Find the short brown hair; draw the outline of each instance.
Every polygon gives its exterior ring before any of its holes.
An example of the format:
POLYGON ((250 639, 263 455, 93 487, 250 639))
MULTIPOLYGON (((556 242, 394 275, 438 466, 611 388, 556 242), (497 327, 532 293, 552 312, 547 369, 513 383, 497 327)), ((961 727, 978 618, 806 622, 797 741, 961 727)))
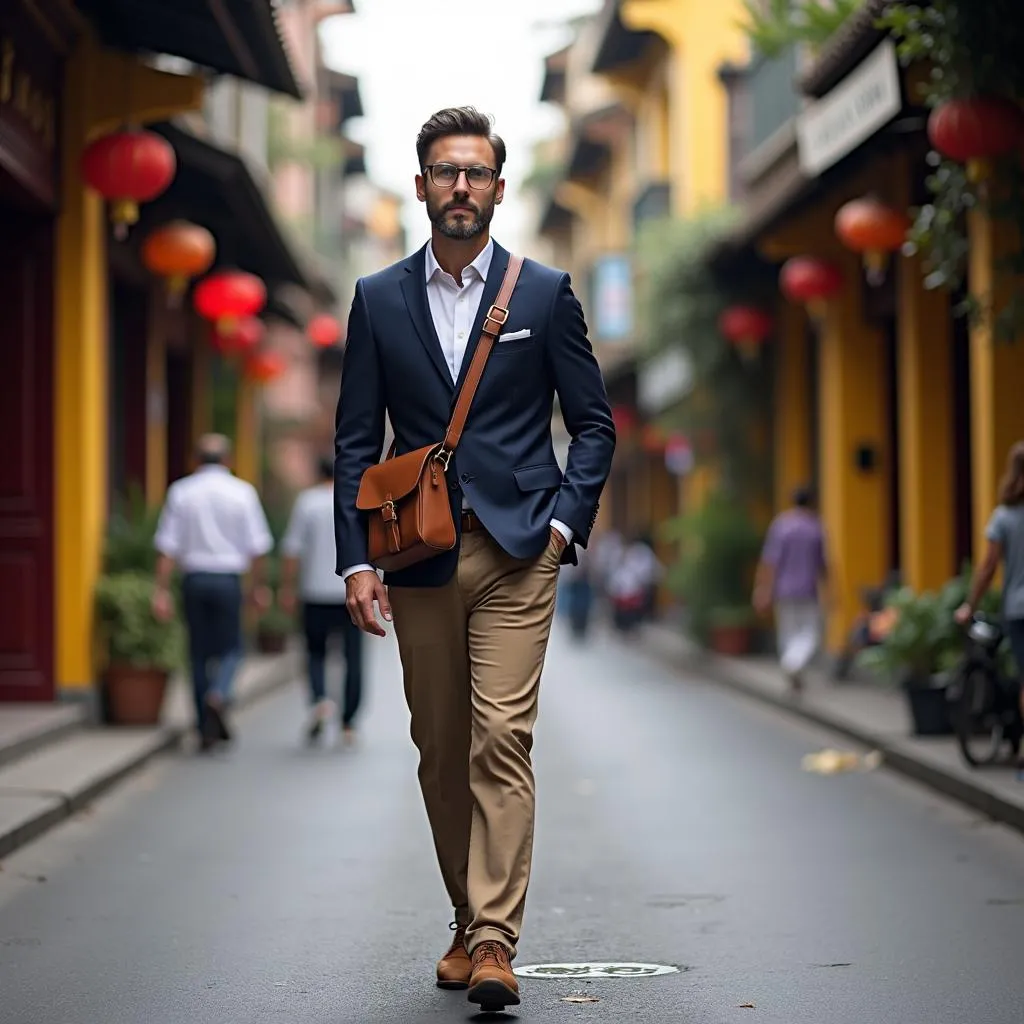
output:
POLYGON ((999 486, 998 501, 999 505, 1014 506, 1024 504, 1024 441, 1019 441, 1010 448, 1005 471, 999 486))
POLYGON ((443 138, 453 136, 477 136, 486 138, 494 150, 496 165, 496 171, 500 174, 506 158, 506 149, 504 141, 492 129, 492 119, 471 106, 445 108, 435 113, 422 125, 416 140, 416 149, 421 172, 424 170, 430 149, 435 142, 443 138))

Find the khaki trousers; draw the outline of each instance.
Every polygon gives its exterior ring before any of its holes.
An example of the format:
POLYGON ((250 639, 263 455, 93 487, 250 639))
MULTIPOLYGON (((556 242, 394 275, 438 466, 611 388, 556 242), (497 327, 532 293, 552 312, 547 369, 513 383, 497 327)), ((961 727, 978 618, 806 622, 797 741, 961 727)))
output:
POLYGON ((467 926, 467 947, 471 950, 483 940, 499 940, 516 954, 531 867, 536 795, 530 754, 540 680, 554 610, 560 553, 553 540, 537 559, 514 559, 483 530, 463 534, 456 572, 443 588, 389 588, 389 596, 403 668, 405 693, 411 714, 411 735, 420 755, 419 778, 443 879, 459 923, 467 926))

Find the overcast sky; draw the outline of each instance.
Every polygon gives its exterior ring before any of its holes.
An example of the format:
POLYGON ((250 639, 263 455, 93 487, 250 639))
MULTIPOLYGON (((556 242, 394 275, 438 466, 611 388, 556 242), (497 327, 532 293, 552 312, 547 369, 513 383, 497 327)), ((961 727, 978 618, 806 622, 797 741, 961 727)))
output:
POLYGON ((495 215, 492 231, 507 246, 518 247, 524 224, 521 205, 516 201, 519 185, 530 169, 531 143, 556 132, 561 122, 557 111, 538 101, 543 74, 543 57, 564 45, 570 37, 563 26, 568 18, 600 9, 602 0, 478 0, 474 3, 453 3, 442 0, 356 0, 357 14, 333 17, 321 27, 325 59, 330 68, 358 75, 365 117, 350 122, 346 133, 367 147, 368 172, 374 181, 406 198, 406 217, 410 247, 420 245, 430 234, 423 206, 416 201, 413 179, 417 170, 414 143, 418 129, 432 112, 446 106, 472 104, 495 118, 495 127, 508 146, 506 199, 495 215))

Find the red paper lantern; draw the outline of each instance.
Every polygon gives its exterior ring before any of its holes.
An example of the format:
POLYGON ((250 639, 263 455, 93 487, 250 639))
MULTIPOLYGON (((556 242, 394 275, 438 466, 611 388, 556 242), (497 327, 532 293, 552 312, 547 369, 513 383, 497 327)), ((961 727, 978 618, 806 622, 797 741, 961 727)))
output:
POLYGON ((843 276, 841 270, 830 262, 809 256, 800 256, 789 259, 783 266, 780 273, 780 287, 786 298, 795 303, 805 304, 814 316, 820 316, 828 300, 840 291, 843 285, 843 276))
POLYGON ((341 338, 341 326, 337 319, 327 314, 321 314, 312 318, 307 325, 307 335, 315 346, 325 348, 335 345, 341 338))
POLYGON ((1011 152, 1024 141, 1024 112, 1014 101, 998 96, 976 96, 971 98, 948 100, 932 110, 928 122, 928 135, 932 145, 944 156, 966 164, 969 180, 981 181, 990 174, 992 161, 1011 152))
POLYGON ((256 317, 244 317, 235 321, 228 332, 215 332, 213 336, 213 343, 222 354, 229 355, 246 353, 256 349, 265 334, 265 324, 256 317))
POLYGON ((836 234, 846 247, 862 255, 871 283, 879 283, 889 254, 899 250, 904 244, 910 225, 910 218, 903 211, 887 206, 874 196, 867 196, 847 202, 837 212, 834 223, 836 234))
POLYGON ((613 422, 617 436, 621 440, 627 439, 632 433, 636 425, 636 415, 633 409, 628 406, 620 405, 612 405, 611 411, 613 422))
POLYGON ((176 305, 187 286, 189 280, 206 272, 213 263, 216 247, 212 234, 205 228, 184 220, 177 220, 169 223, 151 232, 143 243, 141 254, 144 265, 153 273, 165 279, 172 304, 176 305))
POLYGON ((773 328, 773 318, 766 312, 756 307, 745 305, 736 305, 725 309, 719 319, 719 330, 726 339, 735 345, 744 359, 749 360, 755 357, 759 348, 769 336, 773 328))
POLYGON ((644 451, 650 454, 659 454, 663 453, 665 444, 665 434, 657 425, 649 423, 643 426, 641 438, 641 443, 644 451))
POLYGON ((139 215, 138 204, 155 198, 167 189, 174 177, 177 163, 174 150, 166 140, 155 133, 143 130, 128 130, 104 136, 91 143, 83 153, 81 163, 82 174, 86 183, 111 203, 111 216, 118 238, 124 238, 128 226, 137 222, 139 215))
POLYGON ((218 334, 230 334, 239 318, 255 316, 264 308, 266 301, 266 289, 262 280, 254 275, 236 270, 226 270, 214 273, 201 281, 196 287, 193 300, 196 311, 203 317, 215 323, 218 334))
POLYGON ((268 383, 278 378, 284 373, 286 366, 284 357, 277 352, 266 351, 254 353, 248 357, 244 365, 243 373, 248 379, 261 383, 268 383))

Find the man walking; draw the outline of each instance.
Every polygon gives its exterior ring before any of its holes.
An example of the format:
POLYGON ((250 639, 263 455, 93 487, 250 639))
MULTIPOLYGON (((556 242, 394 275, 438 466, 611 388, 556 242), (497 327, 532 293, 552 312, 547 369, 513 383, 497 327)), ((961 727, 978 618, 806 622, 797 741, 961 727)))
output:
POLYGON ((350 617, 346 607, 346 583, 335 573, 334 496, 334 460, 325 457, 318 462, 319 482, 301 493, 296 499, 281 547, 283 556, 280 598, 282 607, 291 614, 301 599, 312 711, 307 737, 314 744, 333 720, 336 706, 326 696, 326 650, 329 637, 335 633, 343 635, 345 667, 341 721, 344 739, 350 743, 354 736, 354 721, 361 702, 363 666, 363 633, 350 617))
POLYGON ((808 488, 800 486, 793 494, 793 507, 779 514, 769 527, 755 579, 754 606, 762 614, 774 605, 778 650, 781 666, 795 696, 803 691, 804 673, 820 646, 822 613, 828 580, 824 532, 820 519, 813 509, 812 495, 808 488))
POLYGON ((234 677, 242 656, 242 577, 252 569, 253 599, 260 611, 269 607, 269 591, 263 584, 263 557, 274 543, 255 487, 235 477, 226 466, 231 450, 229 439, 216 433, 202 436, 197 446, 198 470, 174 483, 168 490, 155 535, 155 546, 159 554, 153 603, 154 615, 165 620, 175 614, 169 588, 175 565, 183 572, 182 590, 188 637, 197 726, 203 751, 232 738, 227 719, 234 677), (215 661, 218 666, 211 682, 210 663, 215 661))
POLYGON ((488 236, 494 208, 503 200, 505 145, 475 108, 442 109, 424 124, 416 140, 419 169, 415 187, 432 225, 431 241, 412 256, 358 283, 350 317, 337 418, 335 482, 338 571, 347 582, 347 606, 360 629, 384 636, 373 605, 387 621, 394 617, 415 744, 420 754, 419 777, 443 879, 454 910, 454 941, 436 968, 440 987, 469 988, 468 999, 489 1011, 520 1003, 511 961, 516 953, 531 866, 535 800, 531 753, 539 684, 554 607, 559 564, 575 561, 575 545, 586 546, 611 463, 616 438, 603 383, 567 274, 526 261, 446 475, 458 537, 454 548, 380 579, 368 561, 368 521, 355 507, 361 476, 380 456, 388 416, 399 455, 441 441, 511 255, 488 236), (555 394, 571 441, 564 476, 555 458, 550 428, 555 394))

